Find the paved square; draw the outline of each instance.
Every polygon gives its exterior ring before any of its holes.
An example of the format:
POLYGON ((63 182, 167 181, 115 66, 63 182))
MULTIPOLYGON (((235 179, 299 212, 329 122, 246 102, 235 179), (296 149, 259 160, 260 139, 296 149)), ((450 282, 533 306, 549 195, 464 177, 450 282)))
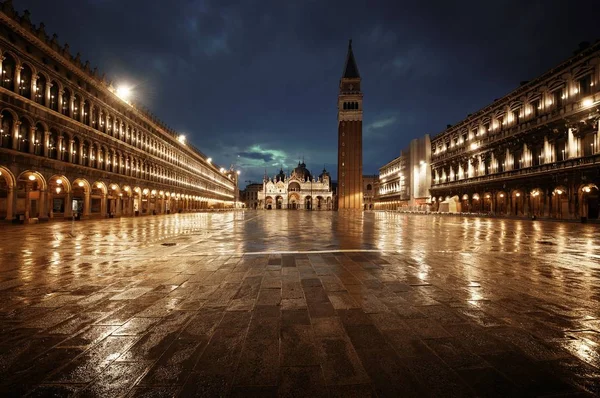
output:
POLYGON ((25 226, 0 226, 0 388, 3 396, 218 396, 495 396, 594 395, 600 393, 600 242, 597 225, 374 213, 363 214, 295 211, 241 212, 233 213, 204 213, 25 226))

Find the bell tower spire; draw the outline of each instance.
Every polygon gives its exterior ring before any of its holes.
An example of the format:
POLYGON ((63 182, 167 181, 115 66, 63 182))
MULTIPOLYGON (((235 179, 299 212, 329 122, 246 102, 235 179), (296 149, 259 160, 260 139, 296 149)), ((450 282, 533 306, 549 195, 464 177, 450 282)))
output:
POLYGON ((363 105, 363 95, 360 87, 361 79, 352 48, 352 40, 349 40, 345 64, 339 86, 338 103, 338 209, 352 209, 363 210, 362 163, 362 127, 363 105))

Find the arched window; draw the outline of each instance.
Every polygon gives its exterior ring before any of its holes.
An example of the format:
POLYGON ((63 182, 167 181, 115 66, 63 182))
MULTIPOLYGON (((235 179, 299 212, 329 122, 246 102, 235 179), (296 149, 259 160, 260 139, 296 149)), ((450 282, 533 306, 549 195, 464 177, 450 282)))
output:
POLYGON ((80 110, 81 104, 81 97, 77 94, 76 93, 74 97, 73 112, 73 117, 74 119, 79 121, 80 120, 81 108, 80 110))
POLYGON ((35 101, 41 105, 45 105, 46 101, 46 79, 43 75, 39 75, 36 84, 35 91, 36 89, 35 96, 35 101))
POLYGON ((31 98, 31 92, 32 74, 32 70, 27 64, 23 64, 21 71, 19 86, 19 94, 27 98, 31 98))
POLYGON ((36 129, 34 133, 34 154, 38 156, 42 156, 43 154, 44 143, 43 141, 44 139, 45 129, 43 125, 38 123, 36 126, 36 129))
POLYGON ((84 100, 83 113, 83 122, 84 124, 89 126, 90 124, 91 115, 90 114, 90 103, 86 100, 85 102, 84 100))
POLYGON ((373 185, 369 184, 367 186, 367 191, 371 191, 372 190, 372 186, 373 185))
POLYGON ((58 111, 58 83, 54 81, 51 82, 50 92, 49 105, 50 109, 55 110, 53 111, 58 111))
POLYGON ((1 83, 2 87, 6 88, 14 92, 14 82, 16 67, 16 63, 13 57, 5 52, 4 56, 5 58, 2 63, 2 79, 1 83))
POLYGON ((78 137, 73 138, 73 147, 69 148, 72 152, 72 163, 77 164, 81 163, 79 161, 81 155, 80 150, 80 141, 78 137))
POLYGON ((13 136, 13 128, 14 122, 12 114, 9 112, 5 111, 2 112, 2 116, 0 132, 0 146, 3 148, 12 148, 13 136))
POLYGON ((69 89, 65 89, 63 93, 62 100, 62 106, 61 113, 64 115, 69 116, 70 114, 69 110, 70 104, 71 94, 69 89))
POLYGON ((91 142, 90 146, 88 166, 94 168, 96 168, 97 162, 97 157, 96 159, 97 151, 97 146, 92 143, 91 142))
POLYGON ((31 125, 27 118, 21 118, 19 128, 19 132, 17 148, 20 151, 25 152, 29 152, 29 136, 31 132, 31 125))
POLYGON ((105 133, 109 135, 112 135, 113 128, 112 123, 112 119, 110 115, 109 114, 106 118, 106 120, 105 125, 106 123, 105 133))
POLYGON ((59 147, 58 149, 59 141, 58 134, 55 130, 51 129, 50 132, 49 142, 48 147, 48 156, 53 159, 59 159, 59 147))
POLYGON ((83 160, 82 164, 85 166, 90 166, 89 146, 89 143, 85 141, 83 141, 82 151, 81 156, 83 160))

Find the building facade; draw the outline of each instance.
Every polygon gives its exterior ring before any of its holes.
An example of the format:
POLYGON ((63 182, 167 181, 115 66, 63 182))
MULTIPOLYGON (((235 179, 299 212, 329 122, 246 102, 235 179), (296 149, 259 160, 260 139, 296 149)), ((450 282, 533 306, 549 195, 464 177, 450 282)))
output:
POLYGON ((362 173, 362 128, 363 106, 363 96, 360 85, 361 79, 352 49, 352 41, 350 40, 343 74, 339 84, 338 109, 338 209, 363 210, 362 173))
POLYGON ((431 174, 430 170, 431 152, 431 144, 429 134, 420 138, 411 140, 408 148, 400 152, 399 156, 380 168, 378 191, 374 209, 387 210, 426 210, 429 203, 429 190, 431 186, 431 174))
POLYGON ((324 169, 322 173, 317 177, 312 175, 306 167, 306 163, 302 162, 288 175, 281 171, 271 179, 266 177, 264 178, 262 191, 258 193, 259 207, 267 210, 278 209, 288 209, 295 210, 299 209, 310 210, 333 210, 335 198, 329 173, 324 169))
POLYGON ((600 182, 600 158, 598 135, 600 112, 600 94, 598 88, 600 77, 600 41, 590 46, 582 46, 574 56, 532 81, 523 83, 520 87, 439 134, 432 141, 432 183, 431 192, 434 210, 464 212, 483 212, 501 215, 579 219, 584 218, 597 219, 599 214, 598 189, 600 182))
POLYGON ((244 204, 246 208, 251 209, 255 209, 259 208, 259 200, 258 196, 261 191, 263 191, 263 184, 257 183, 252 183, 247 185, 245 189, 240 192, 241 196, 241 200, 244 204))
POLYGON ((152 115, 120 97, 112 85, 77 54, 73 57, 67 45, 60 46, 55 35, 51 37, 46 33, 43 24, 37 27, 31 23, 28 12, 18 16, 9 0, 0 5, 0 118, 0 219, 39 219, 70 217, 76 214, 81 217, 156 214, 210 208, 233 207, 235 199, 237 173, 217 167, 203 154, 185 141, 185 137, 170 129, 152 115))
POLYGON ((376 188, 378 179, 378 175, 364 175, 362 180, 363 182, 363 210, 374 210, 374 205, 376 198, 376 188))

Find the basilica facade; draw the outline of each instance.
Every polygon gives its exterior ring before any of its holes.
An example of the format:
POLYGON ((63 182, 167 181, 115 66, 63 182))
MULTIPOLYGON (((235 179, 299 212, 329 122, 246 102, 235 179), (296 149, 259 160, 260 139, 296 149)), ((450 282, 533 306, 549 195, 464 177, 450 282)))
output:
POLYGON ((306 167, 306 165, 303 161, 294 170, 287 174, 281 169, 279 173, 272 178, 265 176, 262 191, 258 193, 259 204, 259 208, 270 210, 275 209, 287 209, 294 210, 298 209, 311 210, 333 210, 334 198, 330 174, 324 169, 318 177, 312 175, 306 167))

